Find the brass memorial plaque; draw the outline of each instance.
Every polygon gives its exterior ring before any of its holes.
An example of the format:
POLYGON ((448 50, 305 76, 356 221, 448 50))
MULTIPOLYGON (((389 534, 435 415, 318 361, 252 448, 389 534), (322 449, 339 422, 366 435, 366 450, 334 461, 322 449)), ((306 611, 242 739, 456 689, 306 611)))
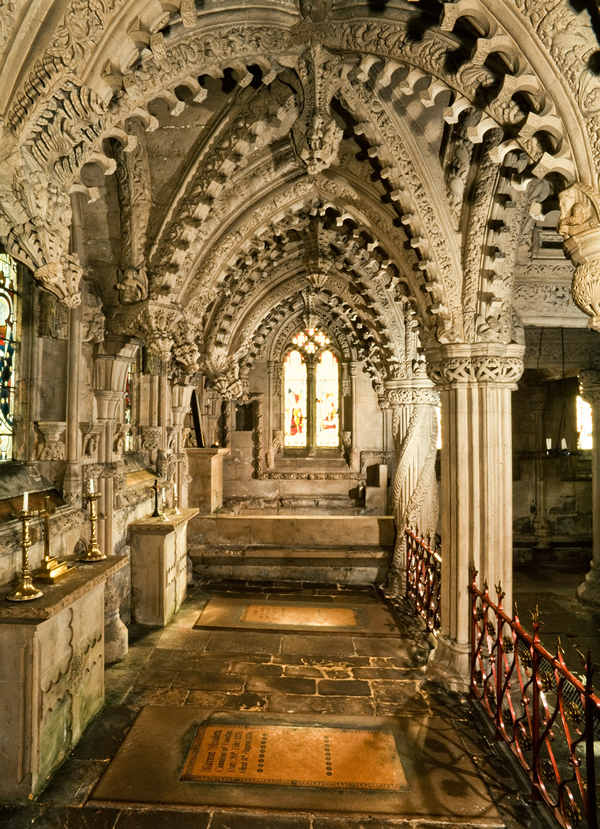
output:
POLYGON ((246 605, 240 617, 240 621, 266 624, 299 625, 325 627, 354 627, 361 626, 361 622, 355 610, 351 608, 327 607, 320 606, 246 605))
POLYGON ((189 753, 181 777, 182 781, 243 783, 330 788, 397 791, 407 789, 407 782, 392 734, 384 731, 373 730, 266 725, 241 726, 236 724, 200 725, 189 753))

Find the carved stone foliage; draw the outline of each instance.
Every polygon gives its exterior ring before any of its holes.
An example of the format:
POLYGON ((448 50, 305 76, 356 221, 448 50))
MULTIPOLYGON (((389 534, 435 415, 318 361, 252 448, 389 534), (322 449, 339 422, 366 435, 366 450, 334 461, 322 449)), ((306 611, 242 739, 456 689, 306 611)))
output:
POLYGON ((573 302, 570 284, 549 284, 545 282, 531 281, 516 282, 514 286, 513 301, 515 310, 524 320, 531 321, 538 317, 542 318, 548 316, 567 316, 580 318, 580 312, 573 302))
POLYGON ((314 43, 298 60, 297 71, 302 81, 304 103, 302 110, 292 129, 293 148, 297 159, 303 164, 310 175, 316 175, 336 162, 339 148, 343 135, 343 130, 336 123, 330 112, 330 103, 341 83, 340 72, 346 63, 342 57, 330 54, 318 43, 314 43))

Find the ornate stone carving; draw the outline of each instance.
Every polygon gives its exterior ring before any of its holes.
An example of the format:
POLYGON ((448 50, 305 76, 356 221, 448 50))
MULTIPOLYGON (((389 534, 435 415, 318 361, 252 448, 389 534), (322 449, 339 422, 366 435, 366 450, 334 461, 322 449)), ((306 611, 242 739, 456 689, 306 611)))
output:
POLYGON ((150 451, 159 449, 162 438, 162 427, 141 426, 141 433, 142 449, 150 451))
POLYGON ((297 70, 303 84, 304 104, 301 114, 294 124, 292 132, 294 152, 298 161, 305 167, 309 175, 315 175, 327 168, 337 161, 337 155, 344 132, 336 123, 330 112, 330 103, 340 85, 340 71, 344 64, 344 59, 329 53, 318 43, 313 43, 298 61, 297 70))
POLYGON ((65 446, 63 437, 66 427, 66 422, 46 422, 38 421, 36 424, 43 437, 43 443, 37 445, 37 459, 45 461, 65 459, 65 446))
POLYGON ((55 339, 64 340, 68 339, 69 314, 67 307, 63 303, 59 303, 56 297, 48 292, 41 291, 40 298, 39 335, 42 337, 49 337, 55 339))
MULTIPOLYGON (((433 352, 427 352, 427 372, 430 379, 438 386, 449 386, 462 383, 494 383, 516 385, 523 372, 523 346, 511 345, 504 347, 504 353, 468 354, 458 354, 441 359, 433 352)), ((457 344, 453 350, 459 352, 464 348, 457 344)), ((467 353, 470 347, 465 346, 467 353)))
POLYGON ((103 428, 102 423, 98 422, 82 422, 80 424, 80 428, 83 438, 83 457, 87 460, 96 460, 99 438, 99 436, 103 428))
POLYGON ((119 301, 127 306, 146 299, 148 295, 148 280, 146 268, 142 266, 137 267, 131 267, 118 271, 118 281, 115 287, 119 292, 119 301))
POLYGON ((36 269, 34 275, 44 288, 54 295, 69 308, 77 307, 81 302, 81 295, 79 289, 79 284, 84 270, 73 255, 63 255, 59 262, 51 262, 36 269))

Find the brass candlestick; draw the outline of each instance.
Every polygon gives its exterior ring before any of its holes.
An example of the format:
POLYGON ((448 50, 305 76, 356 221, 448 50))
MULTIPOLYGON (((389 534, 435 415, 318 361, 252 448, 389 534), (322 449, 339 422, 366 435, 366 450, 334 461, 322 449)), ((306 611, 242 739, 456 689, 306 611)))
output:
POLYGON ((56 511, 50 509, 50 497, 46 495, 44 509, 38 513, 44 518, 44 556, 39 569, 35 574, 37 580, 49 583, 53 583, 67 575, 75 569, 75 565, 68 565, 66 561, 60 562, 54 557, 50 557, 50 515, 56 511))
POLYGON ((89 501, 90 507, 90 522, 91 526, 90 541, 87 554, 79 558, 80 562, 91 563, 106 559, 107 557, 100 549, 98 545, 97 534, 97 522, 96 501, 101 497, 100 493, 87 491, 84 495, 84 498, 89 501))
POLYGON ((7 595, 7 600, 12 601, 28 601, 36 599, 43 595, 42 591, 38 590, 33 584, 31 573, 29 569, 28 552, 28 548, 33 544, 29 532, 29 523, 31 518, 39 514, 37 510, 31 510, 27 509, 18 511, 13 513, 14 517, 20 518, 22 522, 22 537, 20 543, 22 550, 22 568, 16 589, 7 595))

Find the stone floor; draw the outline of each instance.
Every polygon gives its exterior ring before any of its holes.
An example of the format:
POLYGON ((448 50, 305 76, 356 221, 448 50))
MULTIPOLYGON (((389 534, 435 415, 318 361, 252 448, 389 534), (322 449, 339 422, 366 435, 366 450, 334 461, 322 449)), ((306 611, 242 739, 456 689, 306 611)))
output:
MULTIPOLYGON (((487 736, 468 701, 444 691, 427 681, 424 668, 430 646, 409 611, 401 607, 397 610, 402 634, 398 639, 340 634, 318 635, 305 632, 193 630, 194 622, 211 595, 245 595, 258 600, 273 596, 314 599, 323 602, 381 601, 373 588, 346 588, 320 584, 304 585, 203 584, 192 589, 177 617, 165 629, 132 628, 128 658, 106 670, 106 705, 62 767, 55 774, 44 791, 29 805, 0 807, 0 826, 15 829, 32 825, 39 829, 226 829, 384 829, 401 826, 419 829, 468 825, 464 821, 418 819, 410 821, 398 816, 320 814, 281 807, 267 810, 207 806, 203 809, 99 806, 89 796, 144 706, 183 708, 190 706, 234 712, 264 712, 269 715, 297 715, 401 718, 438 717, 451 725, 491 796, 507 828, 551 826, 543 807, 528 800, 529 785, 513 773, 506 753, 487 736)), ((517 579, 524 611, 527 589, 532 599, 538 580, 517 579)), ((558 588, 557 608, 568 601, 561 576, 547 582, 558 588)))

